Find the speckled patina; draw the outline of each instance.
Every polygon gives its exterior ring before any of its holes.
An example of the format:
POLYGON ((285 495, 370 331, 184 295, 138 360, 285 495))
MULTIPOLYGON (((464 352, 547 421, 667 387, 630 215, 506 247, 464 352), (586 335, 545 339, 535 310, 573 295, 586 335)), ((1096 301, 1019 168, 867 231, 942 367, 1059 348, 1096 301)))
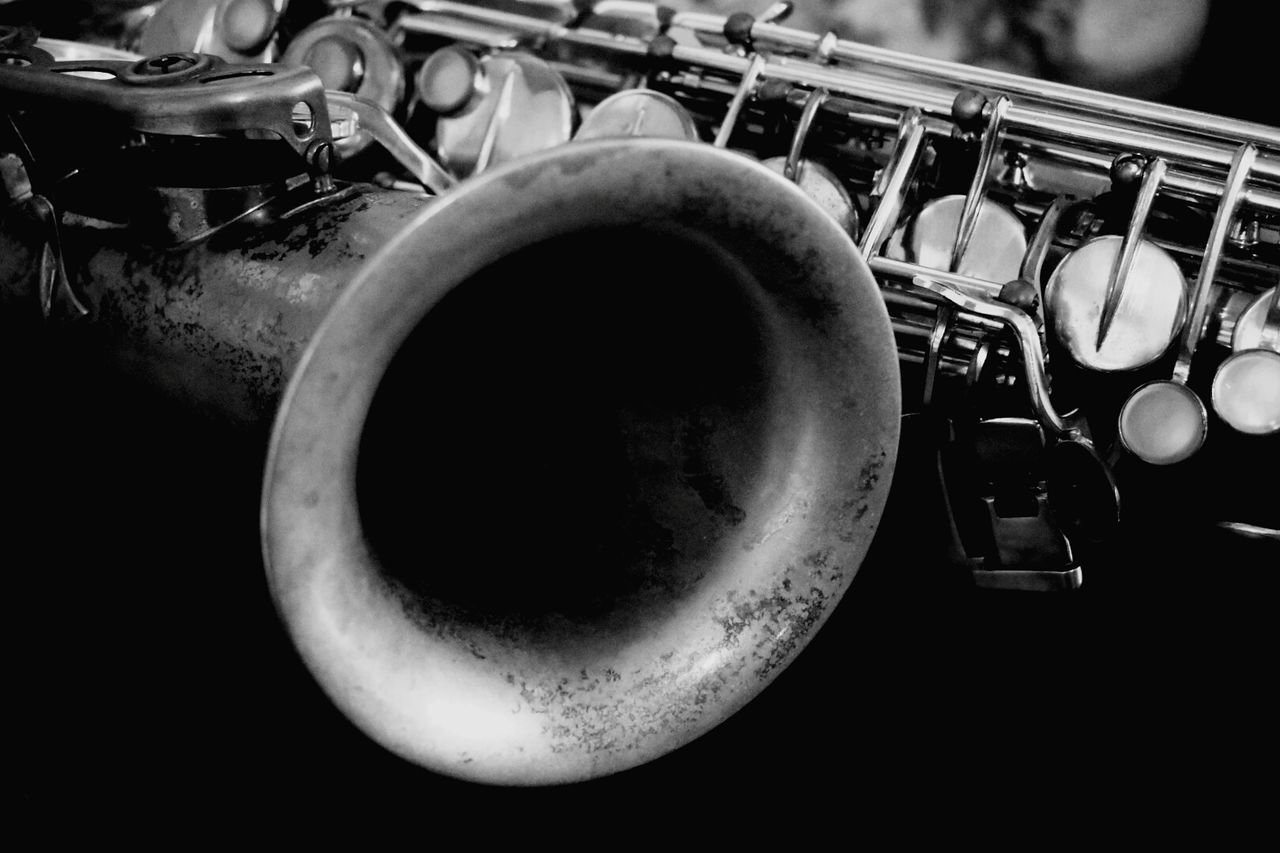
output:
MULTIPOLYGON (((401 193, 359 192, 280 223, 181 248, 161 249, 141 244, 130 234, 68 228, 65 233, 70 272, 91 310, 91 321, 82 324, 82 334, 98 338, 104 357, 115 360, 129 377, 152 384, 173 398, 227 423, 266 426, 275 412, 286 381, 324 315, 366 260, 423 208, 421 200, 401 193)), ((0 269, 0 298, 18 307, 34 305, 34 264, 18 262, 0 269)), ((8 256, 18 259, 26 249, 17 244, 8 256)))

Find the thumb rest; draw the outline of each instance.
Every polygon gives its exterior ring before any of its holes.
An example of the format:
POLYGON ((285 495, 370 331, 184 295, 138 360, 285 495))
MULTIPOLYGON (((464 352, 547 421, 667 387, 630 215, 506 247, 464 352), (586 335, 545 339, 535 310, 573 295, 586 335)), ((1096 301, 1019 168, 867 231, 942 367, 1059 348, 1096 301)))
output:
MULTIPOLYGON (((190 340, 157 342, 164 329, 133 334, 131 347, 164 353, 230 349, 205 375, 238 420, 267 419, 319 323, 354 276, 415 212, 510 164, 592 138, 664 137, 733 150, 797 184, 849 237, 873 273, 888 313, 902 374, 905 453, 924 455, 932 476, 911 485, 918 501, 943 506, 940 556, 983 588, 1067 590, 1124 559, 1117 544, 1171 520, 1245 542, 1263 561, 1280 551, 1280 504, 1274 476, 1280 454, 1280 129, 890 51, 784 27, 785 3, 760 16, 688 13, 621 0, 589 4, 415 2, 331 2, 331 16, 285 27, 281 3, 258 39, 223 33, 205 45, 166 43, 162 57, 54 53, 62 44, 9 35, 0 85, 9 118, 0 146, 11 202, 27 223, 5 252, 27 264, 6 264, 2 292, 12 311, 35 300, 48 322, 75 322, 110 305, 136 318, 161 299, 178 300, 200 329, 190 340), (243 294, 248 260, 269 264, 277 294, 251 293, 248 320, 215 316, 243 294), (203 293, 175 295, 169 285, 175 258, 203 275, 203 293), (83 140, 75 131, 90 110, 103 139, 83 140), (140 301, 105 293, 131 280, 140 301), (288 318, 262 346, 269 318, 288 318), (222 58, 197 55, 212 43, 222 58)), ((151 377, 179 395, 201 397, 190 377, 151 377)), ((154 15, 175 15, 234 4, 170 2, 154 15)), ((158 27, 139 40, 155 48, 158 27)))

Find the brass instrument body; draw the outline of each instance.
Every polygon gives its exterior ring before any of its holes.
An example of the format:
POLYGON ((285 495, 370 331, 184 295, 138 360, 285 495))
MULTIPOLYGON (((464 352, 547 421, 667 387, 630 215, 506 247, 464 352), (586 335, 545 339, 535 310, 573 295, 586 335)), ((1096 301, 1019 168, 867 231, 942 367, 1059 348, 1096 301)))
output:
MULTIPOLYGON (((321 320, 361 266, 420 210, 424 203, 413 196, 365 187, 277 223, 245 225, 192 245, 165 248, 140 244, 136 233, 88 228, 64 228, 64 249, 89 315, 66 332, 84 339, 82 346, 114 362, 120 375, 148 385, 221 423, 264 430, 274 416, 284 385, 321 320)), ((9 319, 39 320, 37 285, 39 235, 11 224, 0 232, 0 252, 6 260, 0 272, 0 303, 9 319)))
POLYGON ((769 683, 821 625, 861 564, 883 510, 898 435, 899 382, 886 311, 870 276, 836 225, 786 180, 731 153, 685 141, 609 139, 563 148, 495 170, 424 212, 365 269, 318 332, 292 381, 276 422, 264 489, 264 548, 273 591, 301 654, 335 702, 379 742, 419 763, 463 778, 529 784, 588 778, 652 759, 709 729, 769 683), (576 243, 583 257, 537 288, 510 275, 576 243), (496 507, 504 540, 484 544, 496 485, 529 496, 527 505, 496 507), (600 280, 603 259, 634 250, 625 267, 600 280), (431 518, 429 559, 412 522, 431 518), (742 204, 764 190, 778 200, 774 206, 742 204), (369 519, 397 514, 399 533, 369 519), (398 473, 379 478, 379 456, 398 473), (458 713, 457 690, 466 690, 466 713, 458 713))
MULTIPOLYGON (((1242 214, 1205 296, 1204 345, 1188 384, 1207 402, 1212 378, 1280 267, 1280 131, 977 70, 920 62, 760 21, 727 38, 723 19, 679 14, 663 25, 625 3, 599 4, 593 17, 533 16, 426 0, 386 25, 410 67, 445 45, 538 56, 567 81, 581 108, 642 82, 687 109, 697 134, 762 159, 811 157, 841 183, 857 214, 835 228, 788 185, 730 154, 639 140, 573 144, 451 187, 453 177, 435 160, 429 131, 343 96, 321 99, 353 115, 402 167, 395 185, 418 182, 443 197, 348 187, 330 174, 364 181, 370 154, 336 166, 292 138, 290 166, 271 185, 230 189, 229 216, 207 216, 215 191, 167 194, 196 208, 198 228, 172 228, 163 252, 84 213, 61 236, 77 305, 102 327, 91 332, 124 370, 238 423, 277 418, 265 486, 263 542, 274 599, 306 663, 335 703, 377 741, 417 763, 461 777, 523 784, 590 778, 657 756, 717 724, 771 680, 825 620, 869 548, 903 412, 903 447, 881 546, 961 568, 963 584, 1019 589, 1123 588, 1196 583, 1190 570, 1135 580, 1142 562, 1172 563, 1203 541, 1247 571, 1274 552, 1280 507, 1266 472, 1277 457, 1275 436, 1238 436, 1214 419, 1203 451, 1181 467, 1161 469, 1124 455, 1116 443, 1116 413, 1134 385, 1169 372, 1173 352, 1135 370, 1104 373, 1074 363, 1047 325, 1040 291, 1076 250, 1105 238, 1123 254, 1144 239, 1168 252, 1190 281, 1204 260, 1237 147, 1255 143, 1261 151, 1237 200, 1242 214), (596 605, 591 559, 563 558, 567 580, 543 579, 520 548, 546 534, 608 552, 611 497, 595 502, 611 466, 560 440, 578 425, 619 417, 595 399, 624 355, 663 363, 664 348, 633 347, 651 320, 660 341, 714 363, 666 314, 719 330, 714 302, 686 304, 670 291, 700 282, 679 250, 668 281, 660 260, 671 244, 640 241, 641 263, 597 226, 617 214, 616 227, 660 233, 677 220, 710 259, 775 255, 742 273, 706 277, 736 300, 769 302, 738 355, 791 381, 765 406, 710 420, 694 407, 638 424, 627 448, 655 483, 621 531, 684 501, 694 510, 671 525, 685 553, 710 540, 714 554, 647 582, 688 592, 609 612, 565 619, 563 600, 596 605), (767 567, 704 515, 743 509, 723 496, 793 480, 811 495, 819 522, 801 513, 744 512, 746 529, 782 529, 787 550, 767 567), (1000 204, 1027 231, 1021 290, 958 270, 985 204, 1000 204), (742 458, 786 456, 798 441, 785 425, 758 442, 725 439, 706 455, 694 439, 703 420, 738 438, 787 413, 813 421, 827 451, 794 470, 753 479, 742 458), (592 292, 642 272, 659 281, 652 303, 604 335, 590 335, 592 292), (450 315, 448 290, 472 291, 486 264, 514 281, 526 265, 570 279, 575 301, 501 288, 450 315), (444 521, 436 558, 461 579, 415 587, 414 568, 387 570, 377 559, 421 547, 427 520, 444 521), (949 264, 923 262, 907 232, 929 205, 947 197, 964 199, 957 232, 932 235, 949 264), (360 482, 359 465, 378 456, 390 482, 440 485, 445 496, 400 498, 360 482), (547 444, 561 451, 548 466, 492 451, 527 421, 533 460, 547 444), (399 371, 400 409, 379 415, 378 380, 394 371, 401 343, 419 359, 399 371), (1149 170, 1163 163, 1144 208, 1117 165, 1134 154, 1149 170), (487 697, 473 720, 456 714, 443 671, 487 697), (399 521, 401 533, 361 538, 370 504, 399 521), (432 333, 455 350, 413 349, 414 326, 459 321, 432 333), (450 356, 467 351, 490 370, 474 389, 450 356), (650 626, 696 611, 683 628, 628 646, 650 626), (722 177, 721 197, 684 170, 696 162, 722 177), (544 419, 536 395, 544 378, 560 414, 544 419), (745 212, 717 210, 703 232, 694 215, 727 199, 745 212), (960 109, 972 84, 987 90, 973 116, 960 109), (793 300, 753 279, 796 280, 793 300), (585 172, 581 198, 600 193, 584 211, 566 189, 585 172), (519 307, 515 318, 489 322, 493 302, 519 307), (477 547, 494 573, 467 578, 477 547), (623 151, 648 160, 652 187, 623 151), (885 357, 891 330, 903 379, 885 357), (840 304, 831 328, 821 325, 829 300, 840 304), (685 34, 671 45, 661 31, 678 22, 685 34), (547 240, 561 255, 524 251, 547 240), (810 329, 787 325, 812 308, 810 329), (472 506, 501 533, 465 515, 472 506), (538 717, 510 722, 512 707, 538 717), (608 662, 619 646, 627 671, 608 662), (586 531, 560 518, 564 506, 586 531)), ((46 231, 5 224, 0 295, 10 316, 49 314, 46 231)), ((644 290, 633 281, 600 301, 618 314, 644 290)), ((649 377, 680 392, 688 378, 675 370, 649 377)), ((265 123, 293 129, 280 101, 265 123)))

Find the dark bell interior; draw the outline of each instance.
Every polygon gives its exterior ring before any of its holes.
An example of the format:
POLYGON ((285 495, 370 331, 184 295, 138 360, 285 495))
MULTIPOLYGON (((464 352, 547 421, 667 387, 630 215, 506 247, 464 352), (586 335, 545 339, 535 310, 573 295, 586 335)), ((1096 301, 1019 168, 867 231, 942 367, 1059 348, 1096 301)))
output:
POLYGON ((676 238, 629 229, 585 233, 526 248, 485 269, 444 297, 398 352, 376 395, 362 439, 358 476, 359 505, 366 536, 388 573, 411 598, 449 602, 481 618, 536 622, 539 614, 553 613, 588 624, 627 612, 640 596, 670 603, 720 563, 724 537, 742 524, 760 524, 743 509, 771 442, 786 442, 791 434, 771 428, 770 331, 731 271, 699 247, 676 238))

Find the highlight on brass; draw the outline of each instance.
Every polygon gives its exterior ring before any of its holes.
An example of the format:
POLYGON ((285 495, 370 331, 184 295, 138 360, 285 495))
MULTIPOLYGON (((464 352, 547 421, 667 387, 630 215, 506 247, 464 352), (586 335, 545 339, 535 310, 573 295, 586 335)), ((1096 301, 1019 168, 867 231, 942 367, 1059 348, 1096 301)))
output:
POLYGON ((725 15, 632 2, 169 0, 119 4, 106 31, 50 39, 28 25, 0 27, 0 163, 9 213, 0 226, 0 312, 51 341, 77 341, 105 363, 235 433, 263 436, 260 547, 237 569, 260 570, 287 637, 327 698, 373 742, 431 771, 477 782, 532 785, 580 781, 627 770, 679 748, 726 720, 774 681, 830 619, 871 553, 894 553, 895 536, 937 540, 936 564, 966 587, 1064 596, 1113 571, 1157 523, 1266 550, 1280 542, 1280 503, 1273 481, 1229 481, 1246 457, 1264 471, 1280 458, 1280 129, 852 41, 788 25, 791 3, 725 15), (1178 494, 1174 516, 1146 505, 1158 492, 1178 494), (1220 500, 1224 481, 1248 499, 1220 500))

